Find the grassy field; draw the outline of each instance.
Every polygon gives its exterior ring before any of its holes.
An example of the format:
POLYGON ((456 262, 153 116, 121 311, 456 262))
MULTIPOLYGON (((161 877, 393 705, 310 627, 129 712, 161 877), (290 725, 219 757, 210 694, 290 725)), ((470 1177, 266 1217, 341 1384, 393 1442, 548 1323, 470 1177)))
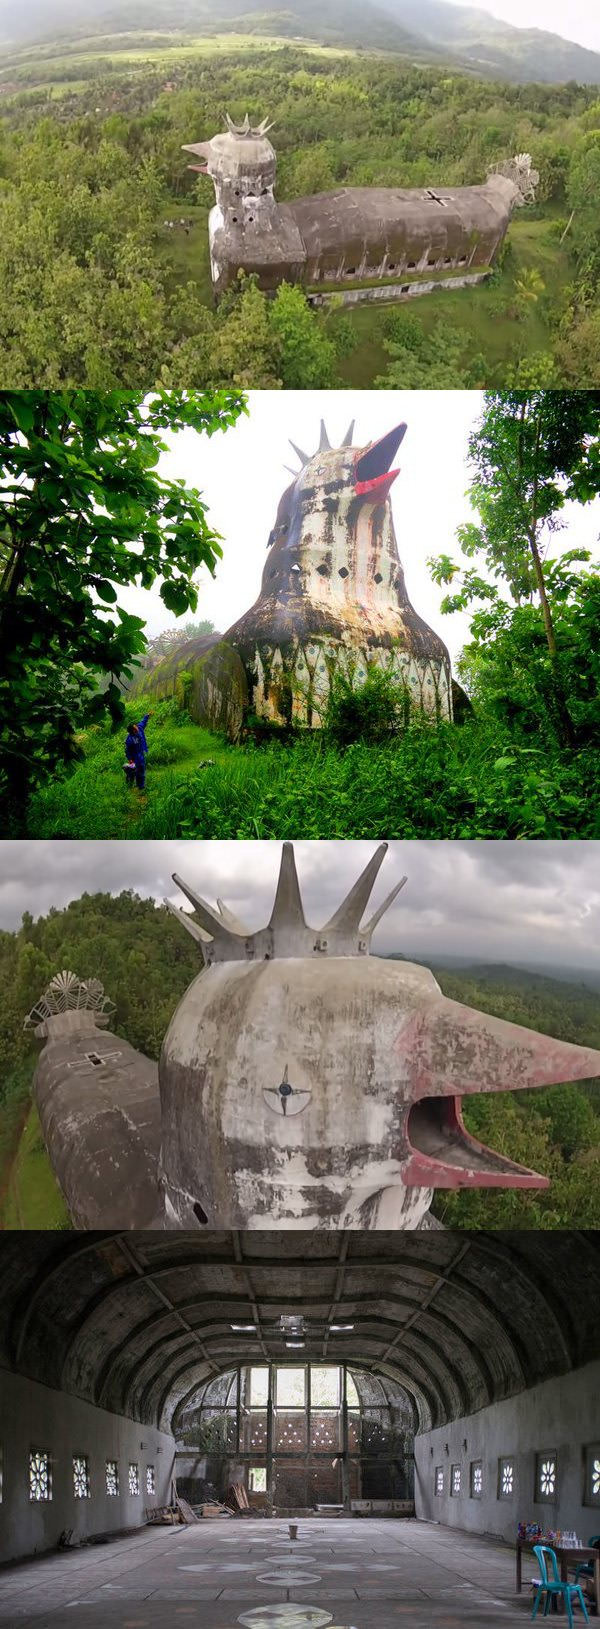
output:
MULTIPOLYGON (((97 727, 81 740, 83 759, 73 770, 37 791, 31 802, 26 835, 38 839, 133 839, 200 838, 322 839, 600 837, 600 768, 590 749, 565 757, 547 745, 520 747, 496 728, 478 721, 436 728, 418 721, 405 734, 380 747, 358 742, 344 750, 317 736, 302 736, 289 743, 232 745, 195 724, 174 719, 173 702, 154 703, 149 735, 150 752, 145 793, 124 786, 122 738, 97 727)), ((139 717, 149 708, 137 697, 139 717)))
POLYGON ((5 1177, 5 1184, 0 1199, 0 1230, 56 1230, 70 1227, 69 1215, 62 1195, 55 1180, 43 1140, 41 1128, 36 1109, 30 1104, 15 1153, 5 1177))
MULTIPOLYGON (((137 66, 168 69, 200 59, 226 55, 253 54, 278 51, 290 43, 289 39, 268 35, 226 34, 191 36, 181 34, 153 35, 150 44, 132 34, 116 36, 96 36, 76 40, 70 45, 63 41, 46 42, 13 51, 0 52, 0 73, 30 88, 64 84, 69 91, 73 89, 73 71, 78 68, 98 67, 98 74, 126 72, 137 66)), ((310 55, 326 55, 328 59, 357 55, 353 50, 294 41, 294 47, 310 55)))

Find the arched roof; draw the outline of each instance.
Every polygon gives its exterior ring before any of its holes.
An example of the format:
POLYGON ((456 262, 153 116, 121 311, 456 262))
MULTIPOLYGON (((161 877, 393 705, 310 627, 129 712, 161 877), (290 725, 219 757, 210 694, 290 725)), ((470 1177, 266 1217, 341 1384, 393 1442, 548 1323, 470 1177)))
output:
POLYGON ((281 1313, 302 1313, 306 1321, 304 1358, 316 1361, 345 1359, 402 1387, 413 1401, 416 1429, 428 1430, 584 1363, 600 1355, 600 1243, 595 1233, 455 1233, 440 1231, 417 1233, 102 1233, 58 1238, 47 1233, 4 1237, 0 1269, 0 1361, 2 1365, 114 1411, 167 1429, 209 1378, 241 1363, 290 1360, 278 1322, 281 1313), (254 1333, 234 1333, 231 1323, 254 1324, 254 1333), (329 1325, 352 1322, 352 1331, 332 1334, 329 1325))

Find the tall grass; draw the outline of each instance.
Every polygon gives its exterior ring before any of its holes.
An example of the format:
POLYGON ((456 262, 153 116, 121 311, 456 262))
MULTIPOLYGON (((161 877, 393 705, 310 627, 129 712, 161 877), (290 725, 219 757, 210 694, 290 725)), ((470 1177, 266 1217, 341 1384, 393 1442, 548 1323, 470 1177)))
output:
POLYGON ((30 813, 29 834, 34 837, 123 838, 474 838, 600 838, 600 763, 590 748, 564 756, 553 745, 517 746, 497 727, 475 719, 461 727, 416 725, 392 743, 376 747, 360 743, 341 749, 313 736, 289 744, 231 747, 188 722, 184 731, 171 724, 161 730, 166 754, 175 748, 179 761, 166 759, 167 767, 157 770, 156 743, 150 757, 147 796, 128 791, 105 745, 98 748, 68 776, 36 794, 30 813))

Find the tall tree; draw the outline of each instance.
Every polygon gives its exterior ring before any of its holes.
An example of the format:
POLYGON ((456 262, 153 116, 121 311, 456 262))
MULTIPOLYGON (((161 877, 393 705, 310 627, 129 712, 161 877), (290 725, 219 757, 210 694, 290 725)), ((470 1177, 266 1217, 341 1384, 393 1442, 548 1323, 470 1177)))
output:
POLYGON ((70 390, 52 392, 25 390, 0 393, 0 769, 8 802, 21 809, 33 781, 73 755, 75 731, 86 716, 108 710, 116 722, 124 714, 119 678, 131 676, 131 662, 144 649, 143 622, 118 606, 118 588, 136 585, 149 589, 158 578, 163 603, 178 616, 197 607, 196 573, 203 564, 213 573, 221 550, 199 491, 164 476, 159 461, 167 446, 163 433, 188 427, 210 436, 235 424, 246 405, 242 393, 226 390, 206 393, 158 390, 145 399, 142 392, 70 390))
POLYGON ((474 603, 491 605, 491 618, 481 617, 477 631, 485 637, 492 633, 500 597, 498 582, 508 589, 513 606, 538 605, 548 652, 551 681, 549 696, 556 732, 564 745, 573 745, 575 733, 567 686, 556 636, 550 589, 551 572, 545 560, 549 539, 561 525, 567 501, 588 502, 600 492, 600 391, 568 392, 540 390, 526 393, 513 391, 487 393, 481 421, 469 440, 469 456, 475 472, 469 496, 480 522, 463 525, 457 533, 464 557, 478 561, 478 568, 464 569, 445 554, 430 563, 435 581, 451 583, 460 575, 460 587, 443 602, 443 611, 462 610, 474 603))

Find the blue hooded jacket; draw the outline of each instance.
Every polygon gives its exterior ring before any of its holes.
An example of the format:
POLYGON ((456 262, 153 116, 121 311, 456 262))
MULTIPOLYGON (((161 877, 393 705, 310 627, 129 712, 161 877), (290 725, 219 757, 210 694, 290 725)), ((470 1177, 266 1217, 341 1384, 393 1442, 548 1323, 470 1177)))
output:
POLYGON ((138 734, 128 733, 125 742, 125 754, 127 762, 144 763, 145 755, 141 735, 138 728, 138 734))

